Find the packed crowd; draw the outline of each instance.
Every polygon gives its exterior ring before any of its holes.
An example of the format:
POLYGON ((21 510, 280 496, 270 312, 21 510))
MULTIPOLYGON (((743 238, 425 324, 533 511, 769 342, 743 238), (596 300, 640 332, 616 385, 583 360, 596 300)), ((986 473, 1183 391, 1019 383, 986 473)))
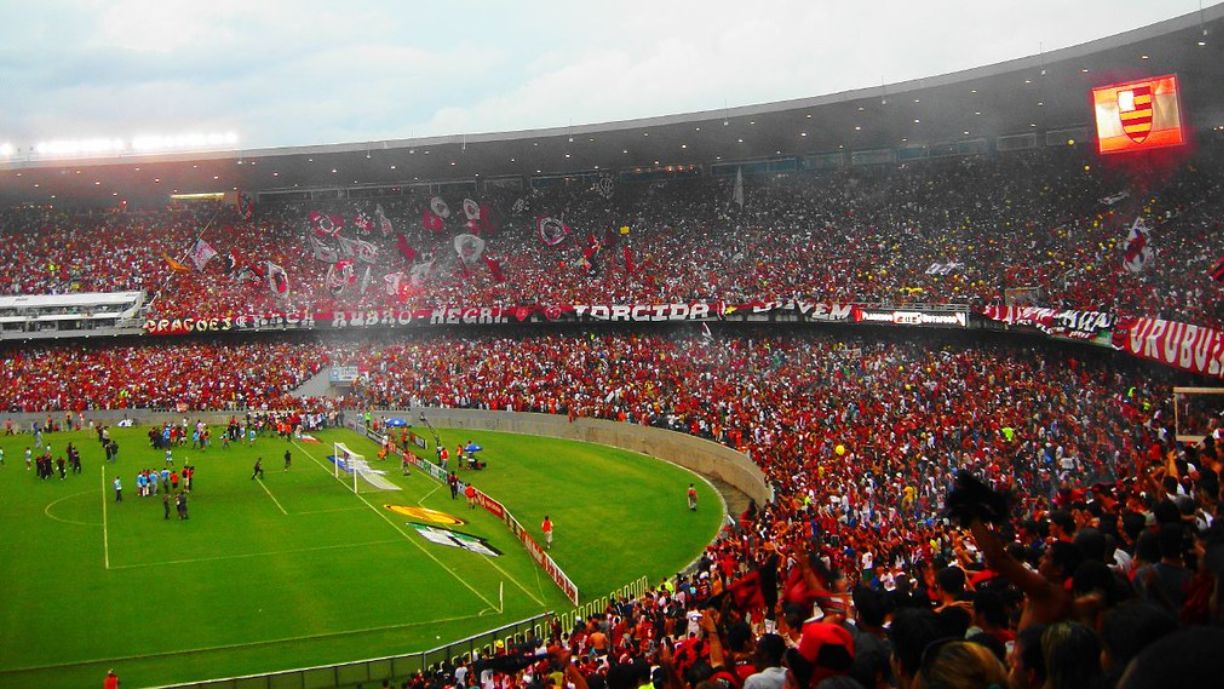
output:
POLYGON ((4 391, 34 407, 40 398, 70 409, 117 398, 123 378, 103 370, 124 365, 127 378, 139 378, 140 362, 176 361, 161 373, 198 408, 218 408, 237 401, 299 409, 312 418, 331 418, 331 409, 428 405, 533 411, 651 425, 703 436, 745 451, 764 471, 776 497, 732 519, 693 571, 662 584, 638 599, 612 601, 606 613, 465 665, 407 680, 411 686, 546 687, 552 685, 638 687, 651 679, 670 689, 760 689, 764 687, 1148 687, 1158 666, 1166 678, 1197 677, 1219 654, 1169 652, 1220 642, 1201 626, 1224 622, 1219 586, 1224 573, 1224 535, 1218 523, 1221 420, 1208 420, 1205 446, 1177 444, 1170 420, 1170 373, 1100 352, 972 341, 852 336, 825 332, 764 330, 686 334, 608 333, 408 337, 362 342, 237 342, 225 346, 173 343, 75 352, 63 347, 7 358, 4 391), (357 363, 363 374, 347 398, 326 402, 285 398, 288 387, 324 361, 357 363), (962 473, 980 476, 985 483, 972 511, 951 493, 962 473), (1011 506, 994 508, 991 490, 1012 492, 1011 506), (55 379, 59 387, 25 385, 55 379))
POLYGON ((875 167, 745 178, 743 208, 732 203, 732 178, 697 177, 600 185, 588 178, 524 192, 493 188, 439 193, 451 211, 441 231, 425 230, 421 221, 435 195, 421 190, 371 201, 268 203, 246 222, 231 208, 215 204, 153 212, 68 213, 46 208, 13 209, 0 214, 0 236, 14 249, 0 272, 0 293, 143 288, 155 296, 150 314, 158 317, 217 316, 288 310, 328 311, 358 308, 724 300, 730 303, 800 297, 826 301, 962 303, 977 306, 1001 302, 1015 289, 1042 305, 1172 318, 1208 325, 1224 324, 1223 291, 1206 273, 1224 253, 1221 143, 1208 141, 1189 159, 1115 167, 1070 148, 875 167), (337 250, 339 240, 315 233, 312 212, 344 220, 340 236, 368 242, 377 252, 367 263, 356 259, 347 284, 328 286, 326 262, 315 259, 312 239, 337 250), (459 259, 452 240, 470 231, 461 207, 468 196, 484 205, 483 255, 467 264, 459 259), (1149 228, 1153 257, 1138 274, 1123 268, 1128 229, 1137 217, 1149 228), (199 236, 219 253, 201 272, 170 270, 163 254, 191 266, 185 255, 199 236), (259 275, 241 272, 242 265, 264 272, 268 260, 285 269, 290 284, 287 296, 273 295, 259 275), (555 247, 543 243, 535 222, 542 216, 559 218, 570 231, 555 247), (400 288, 388 290, 386 277, 401 275, 400 288))
POLYGON ((1113 361, 1008 346, 960 347, 784 335, 717 339, 625 335, 404 342, 375 350, 355 399, 374 405, 434 404, 589 416, 662 426, 712 438, 748 451, 773 482, 775 500, 739 515, 691 572, 668 581, 635 600, 612 600, 605 611, 566 629, 555 623, 546 639, 527 638, 473 662, 404 680, 411 687, 639 687, 651 682, 661 689, 949 687, 954 689, 1209 686, 1224 668, 1210 648, 1224 640, 1224 523, 1218 523, 1221 425, 1216 419, 1203 446, 1176 443, 1169 419, 1168 390, 1158 373, 1121 370, 1113 361), (979 495, 957 482, 958 471, 982 477, 979 495), (1011 506, 995 509, 993 491, 1012 491, 1011 506))
POLYGON ((326 354, 316 344, 260 341, 231 346, 221 343, 180 343, 166 347, 155 345, 123 346, 53 344, 45 347, 11 346, 0 352, 0 409, 8 411, 71 411, 138 408, 179 409, 241 409, 282 408, 300 403, 288 395, 302 383, 327 365, 326 354))

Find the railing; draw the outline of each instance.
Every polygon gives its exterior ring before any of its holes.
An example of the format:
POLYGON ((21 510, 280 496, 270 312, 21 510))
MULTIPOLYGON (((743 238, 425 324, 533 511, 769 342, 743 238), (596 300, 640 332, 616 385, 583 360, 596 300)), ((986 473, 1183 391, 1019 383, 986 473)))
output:
POLYGON ((481 654, 493 656, 495 643, 500 640, 508 647, 521 642, 530 634, 533 639, 544 639, 549 637, 552 620, 559 621, 563 630, 572 629, 577 622, 595 614, 602 614, 610 602, 622 597, 637 598, 648 589, 648 579, 644 576, 605 595, 559 615, 550 611, 440 646, 426 651, 367 659, 344 663, 160 686, 153 689, 354 689, 359 686, 374 689, 385 679, 397 683, 418 673, 437 671, 444 663, 459 665, 479 658, 481 654))

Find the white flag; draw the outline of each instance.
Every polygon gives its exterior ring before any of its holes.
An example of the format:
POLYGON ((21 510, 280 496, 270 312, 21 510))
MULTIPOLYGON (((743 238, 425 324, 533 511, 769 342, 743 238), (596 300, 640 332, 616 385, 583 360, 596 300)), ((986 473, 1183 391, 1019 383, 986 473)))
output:
POLYGON ((404 277, 404 272, 396 272, 384 275, 386 294, 390 296, 395 296, 398 294, 400 284, 404 277))
POLYGON ((281 298, 287 298, 289 294, 289 281, 286 271, 280 266, 267 260, 266 265, 267 284, 270 292, 274 295, 281 298))
POLYGON ((334 263, 339 259, 339 255, 336 249, 325 245, 322 241, 313 236, 309 238, 311 245, 313 258, 319 261, 327 263, 334 263))
POLYGON ((203 271, 207 263, 218 254, 210 245, 201 238, 197 240, 190 253, 190 257, 198 271, 203 271))

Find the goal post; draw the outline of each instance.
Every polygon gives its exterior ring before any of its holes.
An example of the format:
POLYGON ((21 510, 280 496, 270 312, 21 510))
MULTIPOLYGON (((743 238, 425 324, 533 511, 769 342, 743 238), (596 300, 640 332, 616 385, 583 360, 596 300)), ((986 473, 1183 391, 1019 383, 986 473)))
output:
POLYGON ((334 442, 333 447, 333 454, 330 458, 333 464, 333 476, 353 492, 359 494, 363 492, 401 490, 399 486, 385 478, 385 471, 371 468, 366 460, 365 456, 351 450, 344 443, 334 442))
POLYGON ((342 443, 333 442, 333 476, 348 487, 355 493, 360 493, 359 489, 357 473, 354 469, 355 460, 362 459, 361 455, 353 452, 342 443))

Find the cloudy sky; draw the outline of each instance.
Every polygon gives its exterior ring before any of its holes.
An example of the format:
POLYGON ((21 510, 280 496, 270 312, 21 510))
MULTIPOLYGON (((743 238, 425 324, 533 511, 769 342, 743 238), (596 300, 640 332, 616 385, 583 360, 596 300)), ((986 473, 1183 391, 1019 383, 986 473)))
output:
POLYGON ((363 0, 37 0, 0 0, 0 140, 23 146, 46 139, 231 130, 240 133, 242 148, 359 141, 569 125, 709 109, 809 96, 933 75, 1069 46, 1198 10, 1198 0, 921 0, 752 0, 691 2, 618 0, 608 2, 526 1, 371 2, 363 0))

